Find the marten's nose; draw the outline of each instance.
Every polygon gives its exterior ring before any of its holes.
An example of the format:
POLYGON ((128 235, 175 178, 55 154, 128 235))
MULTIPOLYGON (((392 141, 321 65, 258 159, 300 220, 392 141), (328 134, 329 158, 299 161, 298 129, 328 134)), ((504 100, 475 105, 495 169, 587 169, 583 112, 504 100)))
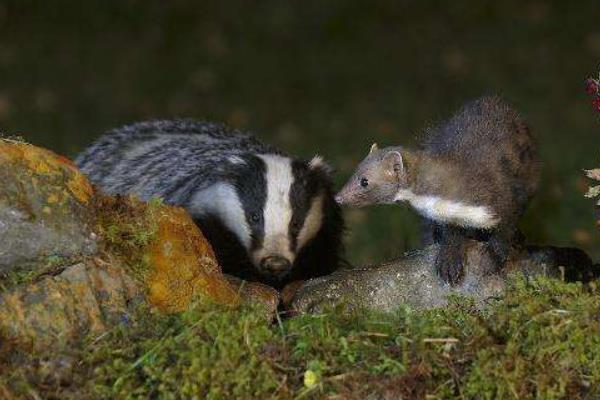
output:
POLYGON ((261 267, 263 271, 276 276, 280 276, 288 272, 291 268, 291 262, 285 258, 280 256, 269 256, 262 259, 261 263, 261 267))

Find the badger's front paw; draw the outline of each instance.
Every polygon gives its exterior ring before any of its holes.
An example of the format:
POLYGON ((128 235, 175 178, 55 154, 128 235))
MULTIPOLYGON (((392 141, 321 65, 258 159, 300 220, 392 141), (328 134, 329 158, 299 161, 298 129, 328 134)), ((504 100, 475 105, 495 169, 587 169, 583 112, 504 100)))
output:
POLYGON ((436 257, 435 264, 436 269, 440 277, 446 282, 452 285, 458 284, 462 278, 463 272, 463 255, 460 246, 442 245, 440 248, 436 257))

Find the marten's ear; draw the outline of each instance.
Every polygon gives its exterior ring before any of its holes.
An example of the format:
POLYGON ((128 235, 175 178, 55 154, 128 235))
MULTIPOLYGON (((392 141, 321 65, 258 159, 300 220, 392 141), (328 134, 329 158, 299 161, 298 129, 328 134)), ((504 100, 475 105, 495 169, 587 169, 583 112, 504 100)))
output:
POLYGON ((385 154, 383 161, 383 165, 387 174, 397 177, 403 173, 404 171, 403 157, 399 151, 390 151, 385 154))
POLYGON ((315 155, 308 164, 309 169, 315 171, 315 170, 319 170, 325 173, 326 175, 331 176, 333 173, 333 169, 330 165, 326 163, 320 155, 315 155))
POLYGON ((370 155, 379 150, 378 145, 377 143, 373 143, 370 149, 369 154, 370 155))

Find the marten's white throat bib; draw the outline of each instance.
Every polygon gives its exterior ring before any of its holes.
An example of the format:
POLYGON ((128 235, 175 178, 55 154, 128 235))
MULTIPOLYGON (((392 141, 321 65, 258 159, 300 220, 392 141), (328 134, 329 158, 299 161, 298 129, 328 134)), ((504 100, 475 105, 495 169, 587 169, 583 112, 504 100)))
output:
POLYGON ((488 207, 482 206, 474 206, 459 202, 449 200, 434 196, 420 196, 415 194, 409 190, 400 190, 397 194, 394 200, 395 202, 406 201, 422 215, 430 219, 441 222, 449 223, 465 227, 484 229, 490 229, 497 225, 500 220, 488 207))

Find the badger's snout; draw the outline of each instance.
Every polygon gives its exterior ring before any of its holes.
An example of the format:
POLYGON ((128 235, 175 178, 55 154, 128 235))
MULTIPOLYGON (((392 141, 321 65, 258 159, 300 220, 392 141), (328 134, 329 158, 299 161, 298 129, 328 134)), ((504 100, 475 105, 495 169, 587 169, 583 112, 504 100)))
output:
POLYGON ((292 268, 292 263, 287 259, 283 257, 275 255, 271 255, 262 259, 260 264, 262 272, 273 276, 280 277, 287 274, 292 268))

